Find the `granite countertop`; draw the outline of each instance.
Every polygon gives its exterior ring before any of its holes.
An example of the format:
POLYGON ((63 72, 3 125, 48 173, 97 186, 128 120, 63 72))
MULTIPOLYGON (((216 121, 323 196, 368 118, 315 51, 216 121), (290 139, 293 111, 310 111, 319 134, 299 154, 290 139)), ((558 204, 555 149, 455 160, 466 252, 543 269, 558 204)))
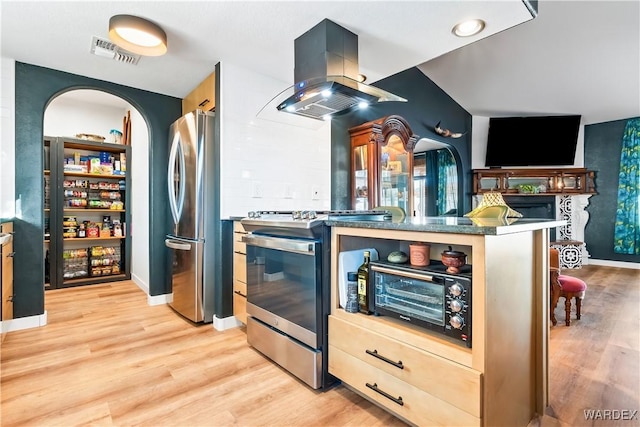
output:
POLYGON ((462 234, 493 235, 499 235, 550 228, 566 225, 566 221, 562 220, 511 218, 502 219, 496 218, 437 217, 408 217, 401 222, 389 221, 380 222, 376 221, 329 220, 324 222, 329 226, 406 231, 431 232, 438 232, 462 234))

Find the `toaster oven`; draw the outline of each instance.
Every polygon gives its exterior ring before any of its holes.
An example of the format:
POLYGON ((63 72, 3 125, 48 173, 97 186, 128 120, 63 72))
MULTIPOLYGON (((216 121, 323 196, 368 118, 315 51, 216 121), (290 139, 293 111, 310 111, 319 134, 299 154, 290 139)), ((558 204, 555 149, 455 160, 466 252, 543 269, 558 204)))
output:
MULTIPOLYGON (((381 261, 371 262, 370 271, 371 294, 373 295, 373 310, 375 315, 389 316, 436 332, 451 338, 470 348, 472 328, 471 321, 471 274, 448 274, 442 265, 419 267, 404 266, 381 261)), ((471 266, 467 266, 469 272, 471 266)))

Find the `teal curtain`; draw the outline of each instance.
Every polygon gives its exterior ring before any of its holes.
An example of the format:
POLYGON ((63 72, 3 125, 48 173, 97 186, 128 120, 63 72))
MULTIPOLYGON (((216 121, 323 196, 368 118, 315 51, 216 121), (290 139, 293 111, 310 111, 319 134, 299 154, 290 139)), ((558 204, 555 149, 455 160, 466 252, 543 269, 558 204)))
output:
POLYGON ((454 158, 448 149, 442 149, 437 151, 438 177, 437 186, 438 184, 437 195, 437 215, 444 215, 457 207, 457 172, 454 158))
POLYGON ((640 118, 629 119, 626 125, 623 136, 619 177, 617 205, 614 236, 614 253, 640 255, 640 153, 640 118))

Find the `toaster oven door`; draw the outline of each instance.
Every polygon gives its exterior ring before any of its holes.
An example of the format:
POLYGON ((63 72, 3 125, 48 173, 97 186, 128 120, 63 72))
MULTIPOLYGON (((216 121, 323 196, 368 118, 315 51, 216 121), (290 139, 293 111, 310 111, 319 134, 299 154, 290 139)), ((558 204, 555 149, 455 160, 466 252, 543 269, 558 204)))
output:
POLYGON ((422 326, 443 328, 445 324, 445 280, 440 276, 417 272, 402 271, 377 265, 371 267, 373 273, 375 310, 376 314, 394 316, 406 321, 422 326))

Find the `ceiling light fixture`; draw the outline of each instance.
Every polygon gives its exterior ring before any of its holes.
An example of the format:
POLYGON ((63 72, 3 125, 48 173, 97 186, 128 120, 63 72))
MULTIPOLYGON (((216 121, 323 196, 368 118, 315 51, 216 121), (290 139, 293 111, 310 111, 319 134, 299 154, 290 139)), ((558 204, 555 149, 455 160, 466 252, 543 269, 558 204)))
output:
POLYGON ((471 19, 469 20, 463 21, 455 25, 452 30, 453 34, 459 37, 467 37, 472 36, 477 34, 483 30, 485 26, 485 22, 480 19, 471 19))
POLYGON ((167 39, 165 31, 154 23, 140 17, 129 15, 115 15, 109 19, 109 38, 118 46, 129 51, 140 55, 151 56, 160 56, 166 53, 167 49, 167 39))

